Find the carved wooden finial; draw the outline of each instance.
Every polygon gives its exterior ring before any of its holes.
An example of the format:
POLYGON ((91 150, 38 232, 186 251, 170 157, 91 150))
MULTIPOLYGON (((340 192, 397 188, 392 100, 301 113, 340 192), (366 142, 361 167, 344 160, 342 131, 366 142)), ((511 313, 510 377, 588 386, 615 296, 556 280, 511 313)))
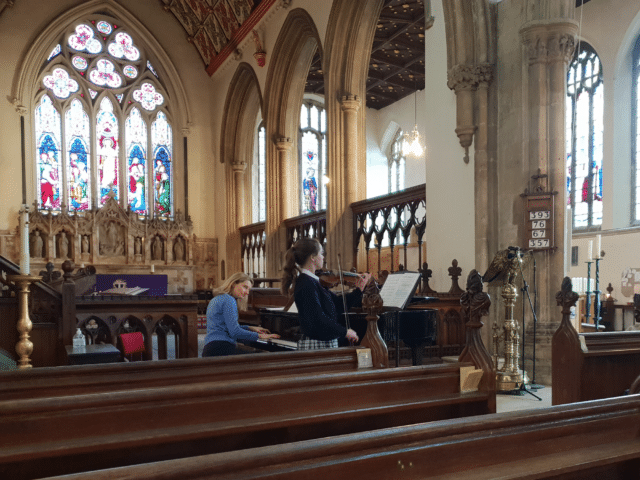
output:
POLYGON ((448 268, 449 274, 452 278, 452 285, 448 293, 452 295, 461 295, 463 292, 459 285, 458 280, 461 274, 462 270, 458 265, 457 259, 453 259, 452 266, 448 268))
POLYGON ((420 268, 419 271, 421 275, 422 281, 423 286, 420 293, 424 295, 436 294, 437 292, 431 288, 429 284, 429 280, 432 276, 432 270, 428 268, 427 262, 423 262, 421 270, 420 268))
POLYGON ((562 282, 561 289, 556 295, 557 305, 562 306, 562 314, 570 314, 571 307, 574 307, 580 295, 572 291, 572 283, 570 277, 565 277, 562 282))
POLYGON ((367 313, 367 330, 365 335, 360 345, 371 350, 372 363, 375 368, 385 368, 389 366, 388 355, 388 350, 386 345, 379 332, 377 323, 383 306, 383 302, 380 296, 378 288, 372 280, 365 287, 363 294, 362 307, 367 313))

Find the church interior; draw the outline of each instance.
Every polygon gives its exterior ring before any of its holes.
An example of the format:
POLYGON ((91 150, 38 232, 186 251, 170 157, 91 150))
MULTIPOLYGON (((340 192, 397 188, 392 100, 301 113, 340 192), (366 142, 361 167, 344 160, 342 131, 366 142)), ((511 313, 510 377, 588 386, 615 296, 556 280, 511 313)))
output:
POLYGON ((640 438, 632 429, 638 414, 640 381, 640 253, 635 248, 640 242, 640 2, 624 0, 58 0, 0 0, 0 353, 9 372, 0 371, 0 424, 20 435, 0 434, 0 472, 15 478, 263 478, 364 478, 499 478, 508 469, 517 478, 627 478, 640 471, 640 438), (323 246, 327 271, 370 272, 383 293, 366 290, 358 320, 362 345, 320 353, 283 351, 293 316, 272 313, 290 300, 279 291, 286 251, 301 237, 316 237, 323 246), (247 302, 239 302, 240 320, 264 327, 265 321, 285 339, 274 351, 222 359, 201 359, 206 307, 214 291, 237 271, 255 279, 247 302), (536 398, 536 390, 552 407, 535 412, 496 413, 496 392, 536 398), (433 329, 417 347, 400 333, 401 314, 430 311, 433 329), (395 317, 384 310, 384 292, 403 275, 416 279, 395 317), (73 354, 78 332, 88 347, 101 346, 92 358, 73 354), (161 415, 168 421, 161 435, 143 420, 161 415), (263 412, 299 402, 276 421, 263 412), (518 457, 517 447, 538 441, 539 452, 518 457), (452 446, 458 442, 473 451, 466 457, 452 446), (491 429, 502 432, 501 440, 489 440, 491 429), (503 453, 482 457, 483 448, 503 453), (556 453, 566 446, 574 456, 556 453), (63 420, 70 426, 58 437, 63 420))

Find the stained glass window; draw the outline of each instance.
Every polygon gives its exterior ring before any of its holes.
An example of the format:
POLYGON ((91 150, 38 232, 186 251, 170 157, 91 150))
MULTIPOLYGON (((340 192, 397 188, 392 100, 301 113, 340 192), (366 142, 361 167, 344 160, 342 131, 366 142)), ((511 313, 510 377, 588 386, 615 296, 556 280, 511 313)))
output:
POLYGON ((80 211, 89 209, 91 205, 90 198, 90 179, 89 175, 90 167, 89 161, 90 129, 89 115, 84 111, 82 103, 75 98, 65 116, 66 133, 67 165, 68 196, 71 209, 80 211))
POLYGON ((103 205, 111 195, 124 207, 129 205, 132 211, 142 215, 173 216, 173 132, 170 119, 170 102, 161 80, 151 66, 144 49, 126 30, 121 22, 106 15, 98 14, 74 25, 65 33, 61 33, 48 59, 59 56, 54 65, 44 62, 39 76, 43 89, 37 92, 34 119, 36 138, 37 195, 40 208, 59 211, 63 208, 80 212, 103 205))
POLYGON ((172 148, 172 130, 163 112, 159 112, 156 119, 151 126, 151 137, 154 162, 154 209, 157 216, 164 217, 172 216, 172 160, 171 156, 172 148))
POLYGON ((98 159, 98 170, 100 203, 103 204, 107 201, 109 192, 112 191, 116 200, 118 199, 118 177, 119 175, 118 120, 114 114, 112 102, 105 96, 101 102, 96 121, 96 144, 98 159))
POLYGON ((42 208, 60 211, 62 198, 61 191, 61 163, 60 159, 61 133, 61 119, 60 114, 53 105, 52 101, 48 95, 44 95, 35 110, 37 156, 36 160, 38 181, 38 204, 42 208))
POLYGON ((300 136, 299 140, 300 150, 301 205, 300 210, 302 214, 310 213, 326 209, 326 132, 325 128, 326 122, 324 107, 312 101, 306 100, 301 107, 300 128, 300 136))
POLYGON ((127 159, 128 171, 127 169, 128 181, 128 202, 132 211, 141 214, 146 214, 147 210, 146 197, 145 193, 147 128, 138 108, 133 108, 129 116, 126 121, 125 132, 127 159))
POLYGON ((402 130, 399 129, 390 148, 390 156, 388 157, 389 173, 389 193, 393 193, 404 189, 405 185, 405 158, 402 153, 403 137, 404 135, 402 130))
POLYGON ((632 73, 632 136, 632 153, 635 169, 633 189, 634 196, 633 203, 633 223, 640 222, 640 35, 636 42, 632 57, 633 66, 632 73))
POLYGON ((566 139, 567 181, 570 194, 568 202, 572 209, 574 230, 598 228, 602 225, 603 199, 602 191, 603 129, 603 95, 602 66, 599 58, 594 49, 587 43, 581 42, 570 65, 567 78, 566 120, 567 128, 566 139))

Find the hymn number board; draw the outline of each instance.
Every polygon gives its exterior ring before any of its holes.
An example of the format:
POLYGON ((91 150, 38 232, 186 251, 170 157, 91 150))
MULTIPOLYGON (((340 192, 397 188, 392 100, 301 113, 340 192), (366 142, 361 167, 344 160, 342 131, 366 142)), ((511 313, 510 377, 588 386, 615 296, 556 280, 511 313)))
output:
POLYGON ((546 250, 555 248, 554 239, 554 194, 540 194, 538 195, 529 195, 525 197, 525 235, 526 233, 524 248, 531 250, 546 250))

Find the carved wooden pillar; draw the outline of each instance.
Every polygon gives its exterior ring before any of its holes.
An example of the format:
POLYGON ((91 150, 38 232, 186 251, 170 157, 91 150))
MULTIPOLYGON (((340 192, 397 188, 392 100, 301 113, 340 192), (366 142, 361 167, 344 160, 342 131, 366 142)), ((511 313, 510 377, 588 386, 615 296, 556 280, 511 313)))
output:
POLYGON ((291 156, 293 143, 290 137, 280 137, 275 143, 277 154, 275 163, 270 166, 274 167, 267 170, 268 181, 267 200, 268 205, 265 231, 267 238, 266 243, 267 277, 280 277, 286 243, 286 232, 283 223, 285 219, 296 215, 298 202, 295 202, 295 194, 294 181, 297 177, 297 169, 293 168, 291 156))

